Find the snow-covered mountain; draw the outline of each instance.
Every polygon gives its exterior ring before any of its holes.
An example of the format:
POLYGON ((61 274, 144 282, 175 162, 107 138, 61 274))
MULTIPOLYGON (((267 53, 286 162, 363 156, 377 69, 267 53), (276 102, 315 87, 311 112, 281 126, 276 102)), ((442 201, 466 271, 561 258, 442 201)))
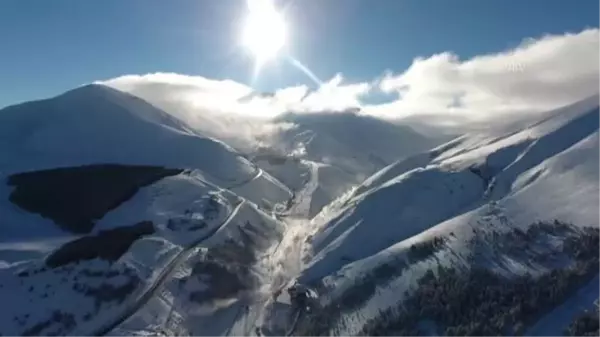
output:
MULTIPOLYGON (((182 95, 156 95, 152 88, 122 86, 126 89, 185 122, 189 128, 230 145, 293 190, 298 190, 308 181, 311 170, 316 169, 319 173, 319 183, 311 202, 311 216, 316 214, 321 208, 374 173, 397 160, 428 149, 450 139, 452 135, 438 132, 423 135, 405 124, 394 123, 367 115, 358 109, 347 109, 339 111, 288 112, 284 113, 269 111, 260 113, 261 106, 248 105, 247 109, 239 111, 228 105, 211 109, 194 100, 205 100, 212 105, 210 97, 186 98, 186 90, 182 89, 182 95)), ((269 93, 251 92, 245 96, 234 101, 233 106, 247 104, 253 100, 273 96, 269 93)))
POLYGON ((50 99, 11 106, 0 111, 0 145, 3 155, 1 161, 0 213, 3 219, 0 228, 0 295, 14 304, 2 314, 0 329, 3 334, 92 334, 123 317, 171 276, 171 270, 197 252, 209 237, 213 247, 232 246, 248 256, 258 253, 268 243, 281 236, 283 225, 265 213, 286 206, 292 195, 289 189, 224 143, 201 135, 181 121, 138 98, 101 85, 88 85, 50 99))
MULTIPOLYGON (((470 322, 479 324, 475 330, 453 330, 463 321, 444 318, 444 309, 420 317, 428 328, 406 323, 407 313, 398 307, 403 301, 419 301, 421 294, 418 289, 427 270, 437 271, 439 283, 441 270, 451 273, 455 270, 489 271, 514 279, 531 275, 543 278, 548 272, 569 271, 585 265, 587 269, 575 271, 581 278, 574 282, 589 282, 597 288, 598 260, 598 126, 599 122, 598 97, 594 96, 582 102, 545 114, 541 120, 528 126, 494 129, 484 133, 463 136, 429 151, 396 162, 369 178, 352 192, 329 205, 312 221, 320 224, 310 241, 310 261, 299 280, 331 293, 330 305, 354 301, 347 312, 323 319, 335 322, 322 330, 343 334, 399 333, 403 334, 435 328, 434 333, 453 333, 462 332, 488 335, 498 333, 496 323, 470 322), (579 241, 587 255, 586 259, 580 259, 584 254, 573 256, 565 248, 570 239, 579 241), (351 293, 365 292, 350 301, 351 293)), ((535 322, 537 316, 524 316, 520 326, 506 326, 505 334, 512 330, 522 334, 526 326, 535 322)), ((598 296, 597 291, 562 319, 564 329, 581 305, 589 307, 598 296)), ((534 304, 530 311, 543 312, 556 303, 534 304)), ((531 333, 556 334, 561 332, 537 326, 531 333)), ((452 309, 447 297, 434 304, 452 309)), ((557 286, 551 283, 539 287, 557 286)))
POLYGON ((306 175, 311 163, 318 171, 318 185, 313 195, 310 213, 312 217, 324 206, 384 167, 398 160, 426 150, 441 143, 447 137, 427 137, 406 126, 393 124, 380 119, 361 114, 359 111, 350 110, 338 112, 329 112, 302 114, 290 113, 278 117, 272 122, 293 125, 281 131, 276 139, 276 146, 259 149, 258 153, 253 155, 256 163, 276 177, 294 187, 303 184, 295 180, 299 175, 288 173, 293 171, 303 172, 300 176, 306 175))
POLYGON ((491 125, 488 131, 459 136, 441 145, 442 139, 425 136, 409 128, 354 112, 286 114, 268 123, 286 125, 259 148, 229 146, 226 137, 206 136, 201 126, 125 93, 99 85, 88 85, 50 99, 0 109, 0 215, 0 296, 10 304, 0 316, 0 333, 16 335, 82 334, 292 335, 447 334, 559 334, 573 322, 568 331, 586 332, 589 313, 580 314, 598 299, 598 140, 598 96, 519 122, 491 125), (310 312, 298 311, 286 290, 295 280, 310 288, 310 312))
POLYGON ((223 143, 205 138, 189 129, 183 122, 135 97, 101 85, 88 85, 68 92, 55 98, 21 104, 3 109, 0 118, 3 159, 2 165, 3 171, 16 172, 64 166, 71 166, 107 162, 187 168, 199 168, 217 179, 224 180, 246 179, 254 174, 254 168, 223 143), (215 158, 208 163, 204 155, 215 158), (204 154, 199 156, 193 153, 204 154))
MULTIPOLYGON (((177 169, 193 170, 205 180, 223 188, 237 188, 239 193, 261 205, 272 207, 289 199, 291 191, 283 185, 224 143, 204 136, 174 117, 136 97, 101 85, 86 85, 54 98, 11 106, 0 111, 0 151, 4 154, 0 159, 0 177, 4 179, 11 174, 52 168, 99 164, 149 165, 177 169)), ((23 223, 33 224, 38 220, 14 210, 12 205, 1 202, 0 207, 7 223, 1 231, 6 234, 7 228, 21 227, 21 232, 25 232, 23 223)), ((4 186, 0 191, 4 199, 11 192, 4 186)), ((42 227, 52 227, 46 224, 42 227)))

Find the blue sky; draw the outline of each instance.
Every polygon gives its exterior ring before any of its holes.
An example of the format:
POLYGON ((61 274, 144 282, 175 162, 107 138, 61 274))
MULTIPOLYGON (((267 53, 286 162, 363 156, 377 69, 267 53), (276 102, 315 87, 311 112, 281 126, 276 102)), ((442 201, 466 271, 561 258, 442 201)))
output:
MULTIPOLYGON (((170 72, 220 79, 229 78, 249 85, 252 62, 237 44, 241 22, 245 9, 244 0, 114 0, 92 1, 62 0, 2 0, 0 6, 0 107, 27 100, 51 96, 84 83, 130 74, 170 72)), ((463 58, 500 51, 517 46, 524 38, 568 32, 578 32, 587 27, 598 27, 599 4, 597 0, 369 0, 286 0, 277 3, 286 9, 292 39, 289 43, 289 53, 311 68, 320 78, 327 79, 340 72, 351 81, 368 81, 390 70, 398 72, 409 67, 415 57, 451 51, 463 58)), ((264 69, 254 86, 259 90, 270 91, 287 86, 312 83, 305 75, 281 59, 264 69)))

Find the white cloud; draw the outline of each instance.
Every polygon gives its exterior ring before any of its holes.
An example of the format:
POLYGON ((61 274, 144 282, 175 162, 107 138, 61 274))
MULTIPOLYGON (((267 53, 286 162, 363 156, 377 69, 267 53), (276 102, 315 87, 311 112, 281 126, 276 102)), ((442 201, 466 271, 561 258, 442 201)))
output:
POLYGON ((314 91, 303 85, 279 89, 272 95, 257 94, 248 86, 229 80, 213 80, 198 76, 191 76, 169 73, 155 73, 143 75, 128 75, 99 82, 117 89, 129 92, 176 116, 203 133, 216 138, 224 140, 238 148, 255 148, 265 143, 271 144, 279 132, 293 126, 285 123, 267 122, 272 118, 286 112, 315 112, 347 109, 353 107, 361 107, 360 97, 368 92, 371 86, 366 83, 344 84, 342 76, 338 74, 314 91))
POLYGON ((500 53, 480 56, 462 62, 456 54, 446 52, 426 58, 417 58, 407 70, 400 74, 387 74, 380 83, 381 90, 388 92, 396 92, 400 98, 391 104, 371 107, 372 113, 404 114, 444 112, 466 114, 474 118, 490 118, 493 113, 530 110, 534 111, 545 110, 568 104, 592 95, 598 93, 599 75, 599 29, 588 29, 576 34, 550 35, 536 40, 528 39, 515 49, 500 53))
POLYGON ((367 83, 345 83, 343 76, 339 73, 314 91, 303 85, 279 89, 270 95, 257 94, 249 86, 230 80, 213 80, 202 77, 168 73, 158 73, 143 75, 128 75, 108 80, 101 83, 132 93, 177 116, 211 136, 226 140, 238 146, 258 146, 280 130, 292 126, 267 122, 271 118, 285 112, 305 113, 361 107, 363 113, 390 118, 408 117, 432 121, 448 127, 513 115, 545 111, 599 93, 599 29, 588 29, 575 34, 551 35, 536 39, 528 39, 515 49, 493 54, 478 56, 465 60, 450 52, 416 58, 408 69, 398 75, 390 72, 367 83), (376 105, 365 104, 363 99, 376 90, 397 94, 398 98, 390 102, 376 105))
POLYGON ((294 110, 307 112, 316 111, 323 111, 327 110, 334 111, 339 111, 350 108, 362 106, 360 98, 366 95, 371 90, 371 85, 367 83, 342 84, 343 78, 341 74, 337 74, 330 80, 322 84, 319 89, 309 94, 301 101, 297 102, 296 106, 294 110))
POLYGON ((360 97, 368 93, 371 87, 369 83, 344 84, 342 75, 338 74, 315 90, 311 92, 308 87, 303 85, 279 89, 272 95, 255 94, 251 88, 243 84, 230 80, 213 80, 198 76, 192 76, 170 73, 155 73, 143 75, 127 75, 100 82, 109 86, 132 93, 145 99, 152 103, 168 110, 173 110, 172 104, 176 105, 177 110, 181 109, 183 104, 195 110, 199 109, 222 113, 236 113, 242 115, 251 115, 255 117, 271 117, 286 112, 306 112, 332 110, 342 110, 352 107, 361 107, 360 97))

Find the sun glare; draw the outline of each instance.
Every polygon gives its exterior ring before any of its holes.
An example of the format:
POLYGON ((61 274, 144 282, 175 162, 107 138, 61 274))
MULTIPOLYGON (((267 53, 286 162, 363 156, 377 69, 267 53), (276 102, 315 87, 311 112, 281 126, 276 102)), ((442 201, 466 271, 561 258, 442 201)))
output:
POLYGON ((286 42, 287 34, 285 21, 283 15, 277 11, 271 0, 247 0, 248 8, 248 12, 242 34, 242 40, 243 44, 253 56, 255 59, 257 69, 267 61, 276 56, 279 51, 283 48, 286 42))

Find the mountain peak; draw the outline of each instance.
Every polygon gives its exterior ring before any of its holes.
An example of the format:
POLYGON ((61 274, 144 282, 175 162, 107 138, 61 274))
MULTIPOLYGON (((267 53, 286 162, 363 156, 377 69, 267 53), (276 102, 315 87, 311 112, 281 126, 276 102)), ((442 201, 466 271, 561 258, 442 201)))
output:
POLYGON ((60 95, 55 97, 54 99, 73 99, 77 100, 81 99, 85 100, 93 98, 96 99, 101 98, 106 99, 110 98, 119 99, 133 99, 142 101, 146 104, 151 105, 137 97, 130 94, 99 83, 89 83, 91 84, 86 84, 68 91, 60 95))
POLYGON ((252 168, 240 158, 238 154, 225 144, 202 136, 180 120, 137 97, 100 84, 88 84, 50 99, 24 103, 0 110, 0 151, 4 156, 0 160, 0 170, 7 172, 18 172, 59 167, 111 163, 163 166, 177 168, 195 168, 202 169, 211 176, 221 179, 243 180, 252 174, 252 168), (212 158, 214 162, 207 162, 205 158, 212 158))

